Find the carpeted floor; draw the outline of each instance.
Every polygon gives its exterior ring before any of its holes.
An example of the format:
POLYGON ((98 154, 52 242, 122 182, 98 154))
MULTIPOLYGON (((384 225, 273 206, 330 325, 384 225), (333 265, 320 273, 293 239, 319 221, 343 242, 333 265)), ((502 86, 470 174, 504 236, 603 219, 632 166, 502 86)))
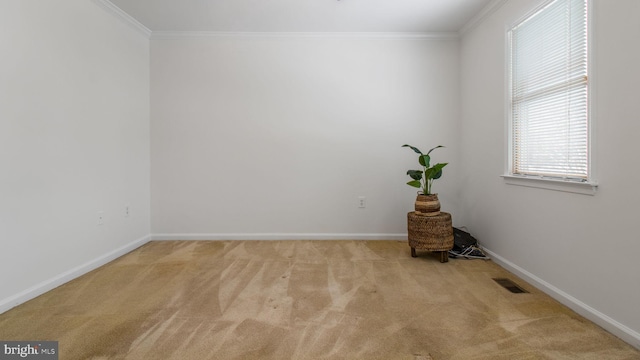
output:
POLYGON ((440 263, 435 255, 421 251, 418 258, 411 258, 407 242, 383 241, 169 241, 150 243, 103 267, 0 315, 0 340, 58 340, 61 359, 408 359, 412 360, 475 359, 640 359, 640 352, 515 277, 490 261, 453 259, 448 263, 440 263), (496 284, 491 278, 511 278, 531 293, 513 294, 496 284))

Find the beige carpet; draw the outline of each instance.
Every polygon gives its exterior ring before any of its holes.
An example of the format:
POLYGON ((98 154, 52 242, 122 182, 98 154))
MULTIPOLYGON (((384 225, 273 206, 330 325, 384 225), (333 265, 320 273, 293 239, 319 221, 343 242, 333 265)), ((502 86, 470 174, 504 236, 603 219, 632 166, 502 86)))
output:
POLYGON ((435 255, 419 251, 419 258, 411 258, 408 244, 395 241, 256 241, 214 242, 173 241, 150 243, 99 269, 0 315, 0 340, 59 340, 60 359, 409 359, 640 359, 639 352, 502 269, 490 261, 453 259, 448 263, 439 263, 435 255), (508 277, 532 293, 512 294, 492 281, 496 277, 508 277))

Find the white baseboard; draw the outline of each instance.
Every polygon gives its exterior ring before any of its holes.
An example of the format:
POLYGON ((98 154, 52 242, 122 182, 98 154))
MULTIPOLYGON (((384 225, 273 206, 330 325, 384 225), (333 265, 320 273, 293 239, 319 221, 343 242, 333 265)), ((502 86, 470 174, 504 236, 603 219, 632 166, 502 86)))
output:
POLYGON ((221 233, 202 234, 196 233, 167 233, 163 234, 151 234, 151 240, 246 240, 396 240, 407 241, 407 234, 372 234, 350 233, 221 233))
POLYGON ((567 293, 543 280, 488 249, 482 248, 491 258, 496 263, 530 283, 553 298, 582 316, 593 322, 634 347, 640 349, 640 333, 634 330, 593 308, 567 293))
POLYGON ((0 300, 0 314, 9 310, 14 307, 19 305, 57 287, 108 263, 141 246, 150 241, 152 235, 147 235, 86 263, 62 273, 29 288, 13 296, 0 300))

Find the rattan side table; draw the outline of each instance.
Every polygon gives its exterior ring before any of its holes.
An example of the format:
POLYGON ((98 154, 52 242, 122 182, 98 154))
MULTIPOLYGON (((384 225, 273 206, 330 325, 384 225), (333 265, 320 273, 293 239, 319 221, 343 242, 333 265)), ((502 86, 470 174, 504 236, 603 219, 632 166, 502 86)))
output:
POLYGON ((429 216, 419 215, 414 212, 407 213, 408 229, 408 242, 411 249, 411 257, 417 257, 415 249, 426 250, 439 253, 441 263, 448 262, 448 251, 453 248, 454 239, 451 214, 443 212, 435 216, 429 216))

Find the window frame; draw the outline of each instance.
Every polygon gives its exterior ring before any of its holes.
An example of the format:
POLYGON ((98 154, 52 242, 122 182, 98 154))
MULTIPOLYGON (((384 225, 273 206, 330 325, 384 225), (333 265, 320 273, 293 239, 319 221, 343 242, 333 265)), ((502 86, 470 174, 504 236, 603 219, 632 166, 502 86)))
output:
POLYGON ((512 92, 512 65, 511 61, 512 47, 511 30, 557 0, 544 0, 520 18, 510 24, 506 24, 505 29, 505 117, 506 121, 505 132, 505 163, 504 172, 501 176, 504 180, 505 184, 590 195, 595 195, 598 185, 595 179, 596 162, 594 158, 595 140, 594 134, 595 122, 593 117, 595 105, 593 99, 595 98, 596 86, 594 48, 593 0, 586 0, 587 8, 587 63, 588 90, 587 97, 587 134, 588 138, 587 149, 587 180, 582 182, 556 177, 535 176, 514 174, 513 169, 514 154, 513 149, 514 140, 513 135, 512 92))

